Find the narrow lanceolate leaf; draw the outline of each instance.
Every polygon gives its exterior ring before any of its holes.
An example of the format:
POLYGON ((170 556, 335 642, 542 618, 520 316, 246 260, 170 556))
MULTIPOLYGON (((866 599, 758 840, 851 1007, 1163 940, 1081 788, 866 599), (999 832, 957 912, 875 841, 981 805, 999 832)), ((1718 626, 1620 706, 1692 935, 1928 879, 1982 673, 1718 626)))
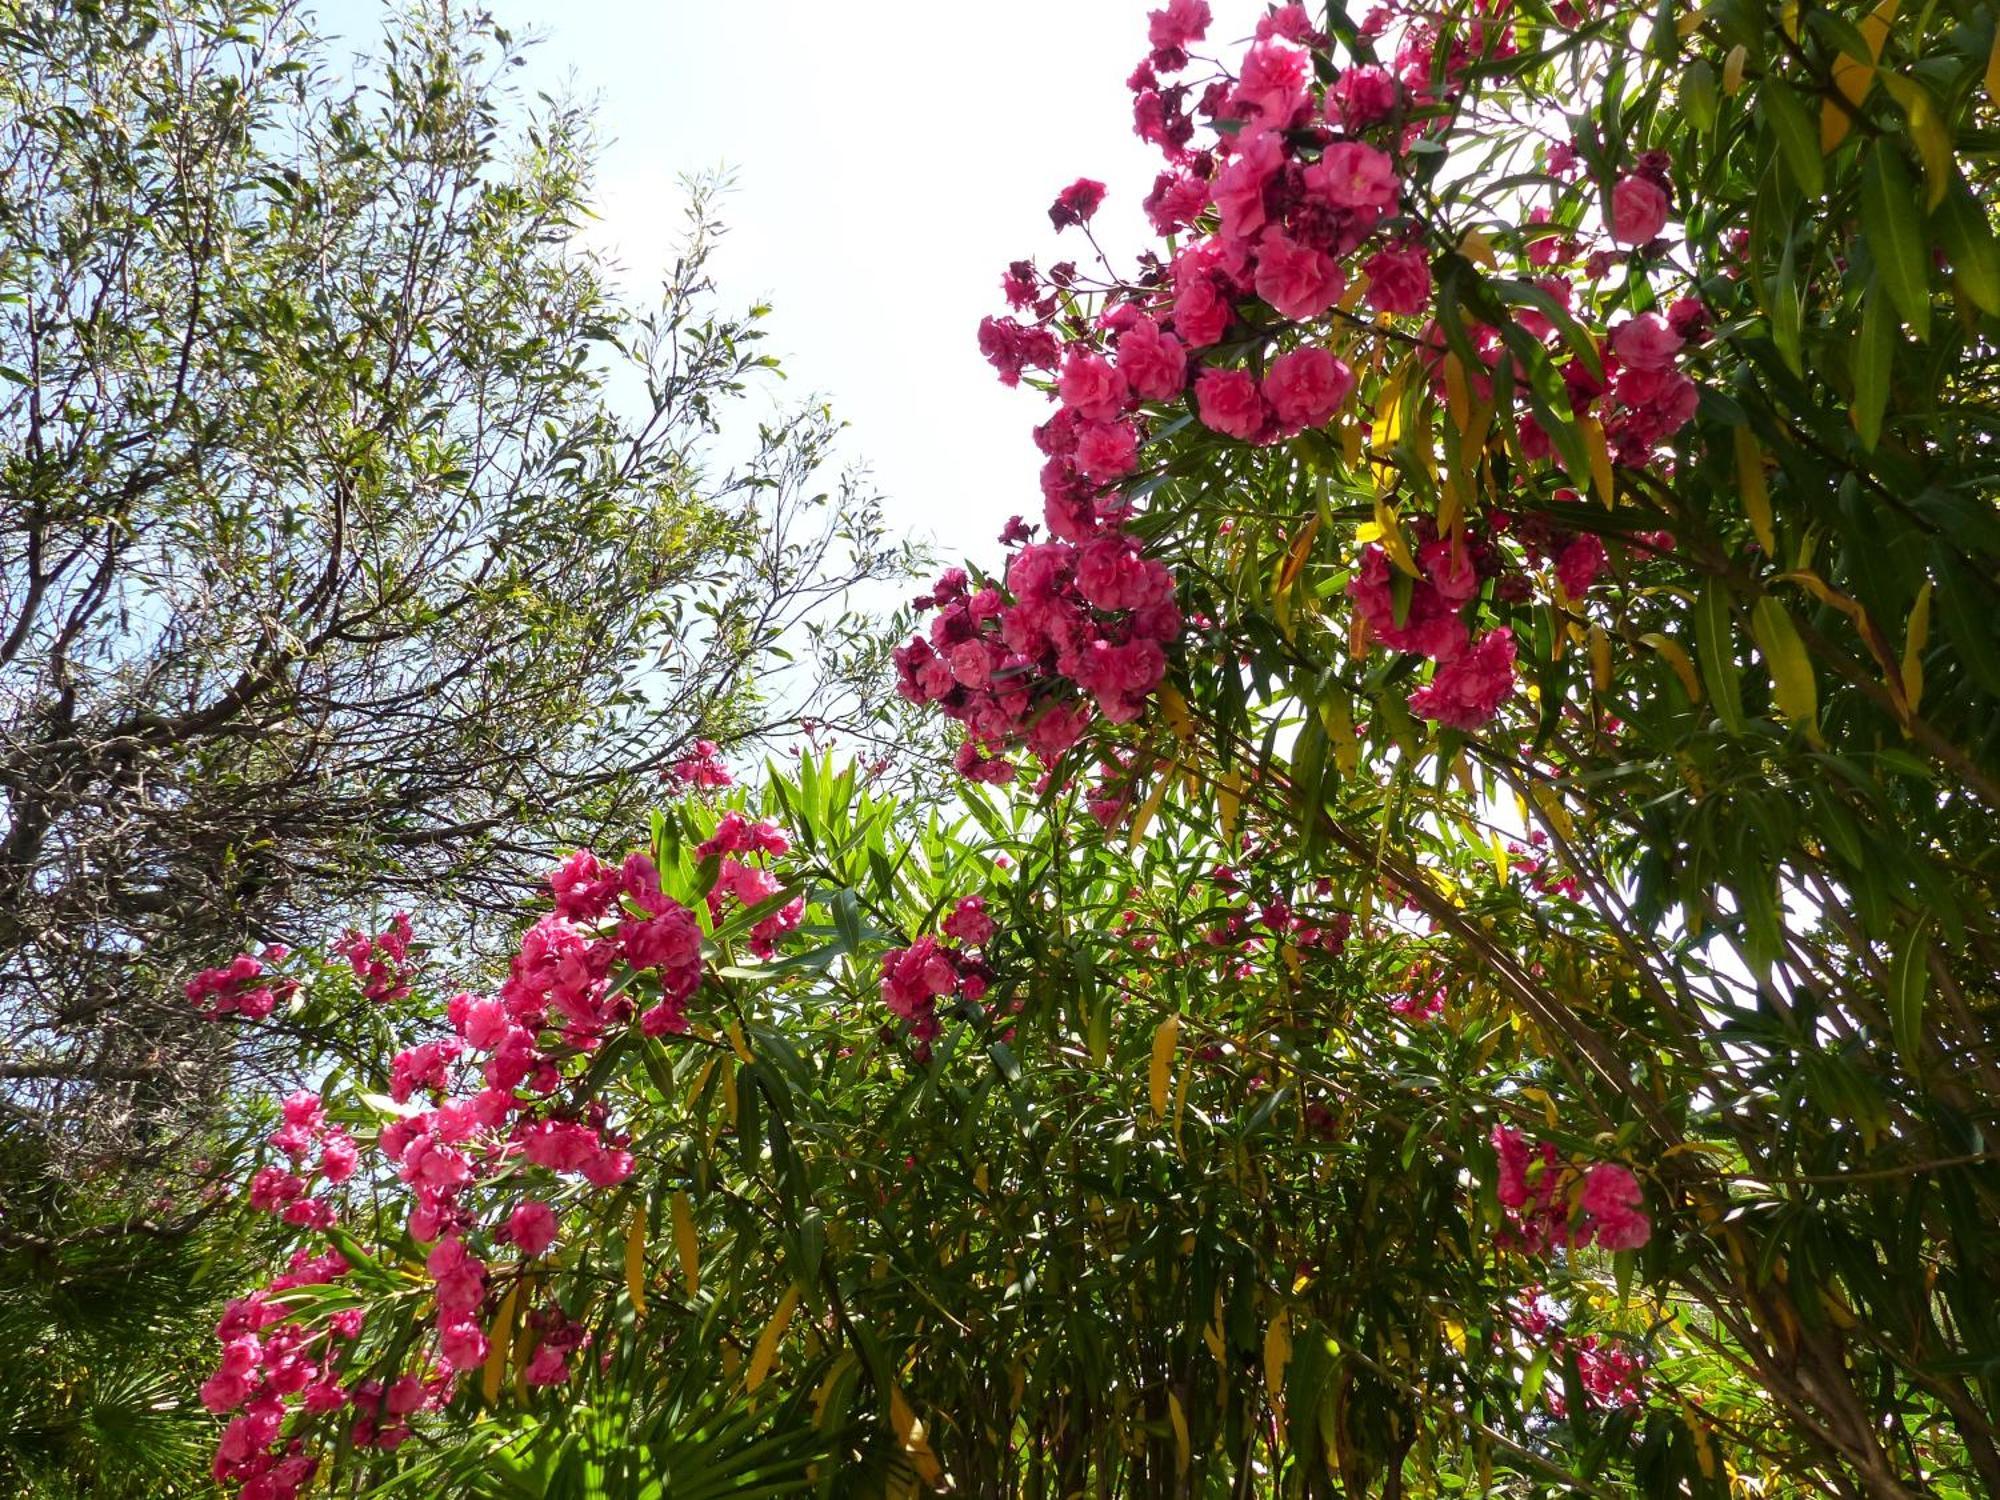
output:
POLYGON ((503 1385, 513 1336, 515 1312, 521 1284, 516 1279, 503 1297, 489 1332, 489 1354, 482 1371, 481 1386, 482 1399, 488 1407, 496 1403, 503 1385))
POLYGON ((1816 685, 1811 660, 1783 603, 1767 594, 1757 600, 1752 610, 1752 632, 1773 678, 1775 700, 1781 713, 1788 719, 1815 729, 1817 721, 1816 685))
POLYGON ((1893 955, 1890 976, 1890 1011, 1896 1049, 1905 1066, 1915 1073, 1920 1067, 1924 1009, 1927 994, 1930 945, 1928 938, 1929 915, 1922 916, 1903 934, 1893 955))
POLYGON ((1850 420, 1864 448, 1872 451, 1878 444, 1890 393, 1897 321, 1879 272, 1865 289, 1860 333, 1849 349, 1853 397, 1850 420))
POLYGON ((1779 263, 1768 294, 1768 310, 1772 342, 1789 369, 1796 375, 1803 375, 1802 328, 1803 312, 1797 278, 1795 245, 1788 236, 1782 251, 1779 263))
POLYGON ((671 1197, 672 1228, 687 1296, 691 1298, 697 1294, 699 1287, 699 1250, 690 1199, 685 1191, 677 1191, 671 1197))
POLYGON ((1701 680, 1686 650, 1676 641, 1662 633, 1652 632, 1640 636, 1641 643, 1650 647, 1666 661, 1677 677, 1692 704, 1700 704, 1703 696, 1701 680))
POLYGON ((1723 726, 1734 734, 1741 734, 1746 726, 1741 704, 1740 686, 1735 661, 1734 626, 1726 591, 1716 582, 1710 581, 1702 590, 1696 605, 1697 648, 1702 662, 1702 676, 1723 726))
POLYGON ((1905 700, 1912 715, 1918 711, 1924 690, 1924 674, 1922 656, 1928 637, 1930 613, 1931 585, 1927 579, 1920 587, 1907 624, 1904 648, 1900 664, 1900 672, 1905 700))
POLYGON ((1828 154, 1837 148, 1851 130, 1855 113, 1866 99, 1876 77, 1876 66, 1901 0, 1882 0, 1873 13, 1861 21, 1858 29, 1870 55, 1864 60, 1843 52, 1833 60, 1831 75, 1838 97, 1829 96, 1823 102, 1821 120, 1821 149, 1828 154))
POLYGON ((1776 559, 1777 551, 1762 452, 1753 433, 1747 425, 1740 425, 1733 429, 1733 445, 1739 487, 1753 533, 1767 556, 1776 559))
POLYGON ((1771 79, 1759 92, 1757 107, 1769 125, 1777 143, 1780 158, 1807 198, 1818 199, 1824 191, 1824 164, 1805 107, 1794 92, 1777 79, 1771 79))
POLYGON ((1154 1120, 1162 1120, 1166 1115, 1173 1062, 1175 1057, 1180 1023, 1178 1016, 1169 1016, 1157 1027, 1152 1044, 1149 1083, 1149 1102, 1154 1120))
POLYGON ((900 1387, 891 1384, 889 1396, 891 1427, 920 1479, 927 1485, 934 1487, 943 1479, 943 1471, 928 1442, 925 1426, 917 1416, 900 1387))
POLYGON ((764 1329, 753 1349, 745 1375, 745 1389, 751 1392, 757 1390, 767 1377, 774 1361, 777 1349, 796 1310, 801 1295, 800 1288, 795 1284, 786 1289, 771 1319, 764 1329))
POLYGON ((1900 315, 1920 341, 1928 340, 1930 325, 1930 256, 1924 229, 1925 220, 1906 166, 1894 144, 1883 140, 1870 149, 1861 179, 1861 222, 1880 277, 1900 315))
POLYGON ((636 1208, 627 1229, 624 1248, 624 1272, 627 1291, 635 1312, 644 1317, 646 1310, 645 1292, 646 1272, 645 1256, 647 1224, 644 1204, 636 1208))
POLYGON ((1933 227, 1949 260, 1955 286, 1981 310, 1990 314, 2000 314, 2000 246, 1984 209, 1962 177, 1955 177, 1933 216, 1933 227))
POLYGON ((1289 1310, 1280 1312, 1268 1325, 1263 1352, 1267 1395, 1275 1406, 1282 1398, 1286 1368, 1290 1361, 1293 1347, 1289 1331, 1289 1310))
POLYGON ((1185 1477, 1191 1465, 1191 1446, 1189 1428, 1185 1413, 1177 1395, 1169 1391, 1168 1398, 1169 1418, 1175 1441, 1176 1473, 1185 1477))
POLYGON ((1918 81, 1883 72, 1883 83, 1904 111, 1910 134, 1924 171, 1925 191, 1924 205, 1927 211, 1935 210, 1945 195, 1954 176, 1953 138, 1930 91, 1918 81))

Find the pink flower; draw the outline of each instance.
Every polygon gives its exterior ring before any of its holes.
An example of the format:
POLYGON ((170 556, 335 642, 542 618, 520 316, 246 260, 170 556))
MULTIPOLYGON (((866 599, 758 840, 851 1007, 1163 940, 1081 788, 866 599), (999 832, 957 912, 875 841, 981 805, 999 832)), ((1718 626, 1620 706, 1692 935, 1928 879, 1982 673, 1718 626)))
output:
POLYGON ((1058 396, 1064 406, 1076 410, 1080 417, 1090 421, 1105 422, 1115 420, 1123 410, 1127 395, 1126 380, 1109 361, 1081 345, 1073 344, 1066 351, 1057 383, 1058 396))
POLYGON ((1154 49, 1160 51, 1184 50, 1189 44, 1202 40, 1212 19, 1210 8, 1205 0, 1169 0, 1163 9, 1149 13, 1149 42, 1154 49))
POLYGON ((1391 158, 1375 147, 1360 142, 1338 142, 1326 148, 1319 162, 1305 172, 1307 186, 1337 207, 1360 210, 1385 210, 1394 207, 1400 190, 1391 158))
POLYGON ((1151 318, 1141 316, 1119 336, 1116 352, 1117 369, 1134 395, 1143 400, 1162 402, 1178 399, 1185 388, 1187 359, 1185 350, 1179 339, 1166 332, 1151 318))
POLYGON ((1306 52, 1273 39, 1256 42, 1245 55, 1231 106, 1249 131, 1282 130, 1305 105, 1309 58, 1306 52))
POLYGON ((533 1257, 543 1254, 557 1238, 557 1222, 553 1211, 547 1204, 537 1200, 528 1200, 513 1210, 508 1221, 508 1238, 524 1256, 533 1257))
POLYGON ((463 1371, 477 1368, 485 1363, 490 1351, 488 1339, 478 1325, 468 1320, 447 1324, 440 1329, 440 1353, 445 1363, 454 1371, 463 1371))
POLYGON ((1439 665, 1431 683, 1412 694, 1408 702, 1412 711, 1420 716, 1470 733, 1488 725, 1515 687, 1514 664, 1516 649, 1510 629, 1502 627, 1481 638, 1456 659, 1439 665))
POLYGON ((996 925, 986 911, 984 897, 972 896, 960 900, 942 925, 946 934, 972 947, 979 947, 989 942, 997 931, 996 925))
POLYGON ((1262 439, 1272 417, 1254 377, 1247 370, 1210 368, 1202 371, 1196 382, 1196 399, 1200 420, 1212 429, 1249 442, 1262 439))
POLYGON ((1085 425, 1079 436, 1074 458, 1078 470, 1088 478, 1101 483, 1110 483, 1133 472, 1137 467, 1138 434, 1129 422, 1093 422, 1085 425))
POLYGON ((1658 237, 1664 227, 1670 207, 1668 195, 1660 185, 1649 178, 1635 174, 1620 179, 1613 189, 1611 199, 1611 230, 1614 241, 1630 245, 1644 245, 1658 237))
POLYGON ((1328 120, 1351 134, 1386 118, 1394 109, 1398 99, 1398 86, 1392 75, 1375 64, 1347 68, 1326 91, 1326 112, 1328 120))
POLYGON ((1086 178, 1079 178, 1059 194, 1049 211, 1049 216, 1055 229, 1059 231, 1071 225, 1082 225, 1090 220, 1103 200, 1106 190, 1105 183, 1086 178))
POLYGON ((1619 360, 1627 369, 1657 371, 1671 368, 1684 341, 1656 314, 1644 313, 1621 322, 1611 331, 1611 345, 1619 360))
POLYGON ((571 1372, 567 1363, 565 1351, 545 1343, 539 1346, 522 1373, 527 1385, 546 1386, 562 1384, 570 1378, 571 1372))
POLYGON ((1592 533, 1581 533, 1569 542, 1557 556, 1555 566, 1557 580, 1564 593, 1574 601, 1584 597, 1607 562, 1605 549, 1600 539, 1592 533))
POLYGON ((1593 1232, 1599 1246, 1610 1251, 1637 1249, 1650 1239, 1651 1221, 1643 1211, 1643 1193, 1633 1174, 1624 1167, 1606 1162, 1592 1166, 1586 1175, 1579 1206, 1586 1219, 1577 1237, 1584 1244, 1593 1232))
POLYGON ((1428 309, 1431 291, 1431 278, 1427 262, 1420 248, 1412 245, 1386 247, 1369 258, 1363 269, 1368 278, 1366 301, 1371 306, 1388 313, 1409 316, 1420 315, 1428 309))
POLYGON ((1234 309, 1209 276, 1201 276, 1191 280, 1177 282, 1173 319, 1175 331, 1190 348, 1204 348, 1218 343, 1234 319, 1234 309))
POLYGON ((1273 361, 1261 387, 1282 431, 1288 434, 1325 425, 1354 389, 1354 378, 1348 367, 1324 348, 1310 347, 1290 351, 1273 361))
POLYGON ((1265 134, 1245 142, 1213 181, 1210 191, 1218 212, 1221 235, 1226 239, 1243 239, 1257 234, 1268 223, 1265 199, 1266 192, 1283 163, 1283 151, 1277 136, 1265 134))
POLYGON ((1302 320, 1317 316, 1332 306, 1342 293, 1344 277, 1332 258, 1315 248, 1299 243, 1274 227, 1265 232, 1258 245, 1254 287, 1258 296, 1287 318, 1302 320))

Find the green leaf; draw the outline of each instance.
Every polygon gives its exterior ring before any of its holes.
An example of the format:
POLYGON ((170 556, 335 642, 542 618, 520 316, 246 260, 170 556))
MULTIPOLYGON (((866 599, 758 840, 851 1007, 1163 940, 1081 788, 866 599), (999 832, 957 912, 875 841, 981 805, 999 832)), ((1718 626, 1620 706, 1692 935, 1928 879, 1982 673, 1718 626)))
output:
POLYGON ((1703 587, 1696 605, 1696 634, 1703 678, 1719 718, 1730 733, 1740 735, 1746 728, 1734 650, 1734 628, 1726 589, 1712 579, 1703 587))
POLYGON ((1900 314, 1920 341, 1928 339, 1930 328, 1929 248, 1922 230, 1925 219, 1915 188, 1897 149, 1879 141, 1869 153, 1863 171, 1861 188, 1861 224, 1880 274, 1900 314))
POLYGON ((1852 422, 1864 448, 1872 451, 1877 445, 1889 396, 1897 325, 1878 271, 1865 290, 1860 331, 1849 352, 1853 390, 1852 422))
POLYGON ((1923 1017, 1928 985, 1928 964, 1930 949, 1927 932, 1932 919, 1925 913, 1904 933, 1892 959, 1889 1001, 1895 1047, 1905 1066, 1914 1074, 1920 1070, 1923 1017))
POLYGON ((1803 193, 1810 198, 1819 198, 1824 190, 1824 168, 1815 125, 1795 93, 1785 85, 1773 83, 1762 91, 1758 105, 1776 138, 1780 158, 1803 193))
POLYGON ((1957 175, 1932 218, 1938 239, 1949 259, 1955 282, 1983 312, 2000 315, 2000 249, 1986 212, 1962 177, 1957 175))

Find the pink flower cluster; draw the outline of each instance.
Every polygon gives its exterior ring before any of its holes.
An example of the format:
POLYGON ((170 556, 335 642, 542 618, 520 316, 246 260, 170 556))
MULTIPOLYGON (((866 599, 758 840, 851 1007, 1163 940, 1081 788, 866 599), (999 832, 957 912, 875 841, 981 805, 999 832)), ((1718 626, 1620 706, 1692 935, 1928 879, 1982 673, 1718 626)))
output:
POLYGON ((686 789, 709 790, 727 787, 733 784, 733 777, 722 761, 720 747, 713 740, 699 739, 688 753, 682 756, 666 769, 662 777, 686 789))
POLYGON ((262 1020, 299 988, 296 980, 269 975, 266 965, 283 961, 290 951, 281 945, 270 945, 261 956, 241 953, 225 966, 203 970, 184 986, 184 995, 200 1014, 212 1019, 240 1013, 248 1021, 262 1020))
POLYGON ((1419 547, 1415 558, 1423 576, 1411 581, 1399 612, 1391 562, 1382 547, 1369 544, 1348 591, 1371 636, 1391 648, 1427 656, 1438 664, 1432 680, 1409 697, 1410 709, 1421 716, 1471 733, 1489 724, 1515 688, 1515 642, 1506 626, 1471 641, 1463 616, 1482 582, 1468 551, 1460 544, 1438 538, 1419 547))
POLYGON ((334 1212, 327 1200, 310 1195, 311 1178, 316 1176, 330 1187, 348 1181, 358 1166, 358 1148, 352 1136, 343 1127, 327 1124, 322 1098, 309 1091, 297 1091, 282 1101, 282 1126, 269 1137, 269 1144, 289 1159, 289 1168, 273 1163, 260 1168, 250 1181, 247 1197, 251 1208, 280 1215, 289 1224, 323 1229, 334 1222, 334 1212), (308 1170, 307 1159, 317 1147, 319 1161, 308 1170))
POLYGON ((967 950, 986 948, 996 934, 997 926, 986 910, 983 897, 969 897, 960 901, 942 923, 942 931, 963 946, 951 946, 925 934, 905 948, 891 950, 882 955, 880 990, 885 1006, 904 1023, 916 1044, 916 1057, 925 1061, 941 1027, 935 1010, 938 999, 955 996, 975 1004, 985 995, 992 975, 983 958, 967 950))
POLYGON ((336 1345, 358 1337, 363 1315, 358 1308, 335 1313, 324 1330, 313 1330, 285 1321, 285 1309, 271 1299, 295 1287, 330 1283, 348 1272, 348 1262, 335 1251, 316 1257, 301 1249, 292 1256, 290 1270, 250 1297, 231 1302, 216 1330, 223 1352, 216 1370, 199 1388, 204 1407, 218 1415, 234 1414, 221 1435, 211 1470, 215 1479, 233 1484, 246 1500, 293 1500, 317 1473, 317 1460, 305 1454, 302 1439, 282 1437, 282 1426, 291 1402, 314 1414, 337 1411, 349 1402, 334 1369, 336 1345))
POLYGON ((974 590, 960 569, 947 573, 920 604, 937 610, 926 637, 915 638, 896 652, 899 692, 912 703, 934 704, 969 731, 957 761, 961 774, 986 782, 1011 781, 1016 768, 1005 752, 1023 745, 1049 768, 1086 734, 1096 713, 1115 724, 1135 720, 1166 672, 1165 646, 1178 638, 1182 621, 1167 568, 1143 556, 1136 538, 1110 527, 1079 539, 1028 543, 1015 552, 1006 569, 1007 594, 990 585, 974 590))
MULTIPOLYGON (((518 1184, 524 1166, 607 1190, 629 1177, 635 1165, 625 1137, 610 1132, 603 1104, 562 1098, 570 1060, 589 1056, 617 1027, 632 1025, 641 981, 657 985, 659 1000, 635 1019, 652 1036, 685 1029, 685 1007, 702 980, 701 930, 692 912, 665 895, 656 866, 642 854, 610 867, 585 850, 566 860, 550 879, 556 908, 526 931, 496 997, 457 993, 444 1007, 453 1033, 405 1048, 391 1059, 389 1096, 406 1110, 380 1130, 375 1149, 409 1194, 408 1231, 428 1248, 424 1265, 435 1290, 435 1344, 423 1373, 341 1387, 333 1371, 337 1339, 352 1340, 360 1314, 338 1314, 327 1332, 293 1327, 257 1337, 284 1316, 269 1299, 315 1266, 334 1275, 348 1268, 339 1257, 307 1263, 234 1309, 219 1331, 225 1357, 203 1396, 218 1411, 249 1404, 225 1432, 215 1472, 254 1500, 287 1500, 314 1471, 297 1431, 284 1435, 288 1412, 316 1415, 353 1407, 352 1441, 391 1449, 408 1436, 411 1414, 450 1400, 458 1376, 486 1361, 495 1272, 478 1239, 530 1258, 546 1253, 558 1235, 558 1218, 546 1198, 513 1194, 499 1203, 477 1202, 475 1191, 500 1176, 518 1184)), ((341 1184, 358 1169, 356 1142, 329 1121, 321 1098, 301 1091, 288 1097, 271 1145, 289 1160, 260 1169, 248 1186, 252 1205, 314 1229, 336 1222, 332 1202, 310 1194, 310 1177, 341 1184)), ((414 976, 406 921, 377 938, 343 941, 339 949, 372 988, 406 992, 414 976)), ((537 1341, 523 1378, 534 1384, 560 1384, 587 1332, 553 1305, 527 1313, 537 1341)), ((754 857, 784 851, 777 830, 730 813, 705 852, 754 857)), ((235 999, 256 974, 239 963, 200 989, 214 1003, 235 999)), ((739 899, 754 899, 766 876, 739 863, 728 890, 739 899)))
MULTIPOLYGON (((771 821, 750 821, 744 814, 732 809, 724 813, 713 835, 697 847, 697 859, 720 858, 717 878, 706 898, 712 924, 721 921, 725 900, 732 898, 745 907, 755 907, 778 894, 783 885, 768 868, 746 863, 740 857, 782 856, 789 850, 789 840, 771 821)), ((747 942, 753 954, 766 960, 773 956, 777 939, 798 927, 806 903, 800 895, 756 922, 747 942)))
POLYGON ((1503 1246, 1538 1255, 1551 1247, 1585 1248, 1594 1243, 1608 1251, 1637 1249, 1649 1241, 1652 1223, 1643 1210, 1643 1193, 1631 1170, 1613 1163, 1596 1163, 1580 1170, 1561 1162, 1553 1143, 1544 1141, 1531 1148, 1517 1128, 1496 1124, 1491 1139, 1499 1160, 1498 1198, 1508 1217, 1497 1242, 1503 1246))
POLYGON ((333 951, 347 958, 368 999, 379 1004, 396 1002, 408 997, 414 969, 409 957, 409 948, 413 938, 412 924, 407 913, 397 912, 387 928, 372 937, 352 930, 333 946, 333 951))
MULTIPOLYGON (((1593 1335, 1571 1338, 1534 1288, 1520 1302, 1504 1310, 1506 1321, 1528 1338, 1547 1349, 1558 1368, 1573 1355, 1587 1404, 1595 1410, 1608 1411, 1637 1406, 1643 1397, 1643 1360, 1622 1343, 1593 1335)), ((1549 1379, 1541 1387, 1551 1413, 1559 1419, 1567 1414, 1567 1398, 1561 1380, 1549 1379)))

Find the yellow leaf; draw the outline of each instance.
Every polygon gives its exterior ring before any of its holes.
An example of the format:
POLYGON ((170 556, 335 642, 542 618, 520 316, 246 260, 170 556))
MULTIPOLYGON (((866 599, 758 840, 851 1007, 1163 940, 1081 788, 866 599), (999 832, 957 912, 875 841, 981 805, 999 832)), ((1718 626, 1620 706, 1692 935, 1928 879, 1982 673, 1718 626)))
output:
POLYGON ((1772 676, 1775 700, 1781 713, 1790 720, 1807 726, 1816 735, 1817 707, 1815 678, 1811 662, 1794 624, 1782 603, 1770 595, 1764 595, 1752 606, 1751 629, 1772 676))
POLYGON ((1776 559, 1777 551, 1762 452, 1747 424, 1732 430, 1738 484, 1754 535, 1767 557, 1776 559))
POLYGON ((1267 1391, 1274 1406, 1282 1400, 1285 1372, 1292 1353, 1292 1343, 1289 1332, 1289 1310, 1283 1310, 1268 1325, 1263 1351, 1266 1385, 1267 1391))
POLYGON ((1168 1398, 1168 1410, 1176 1447, 1176 1473, 1185 1477, 1191 1465, 1191 1444, 1187 1418, 1177 1395, 1169 1391, 1168 1398))
MULTIPOLYGON (((1370 446, 1380 452, 1392 452, 1399 440, 1402 429, 1401 405, 1407 368, 1407 362, 1385 380, 1378 397, 1376 413, 1370 436, 1370 446)), ((1376 462, 1373 467, 1378 493, 1392 491, 1396 485, 1398 474, 1395 464, 1376 462)))
POLYGON ((1497 261, 1489 238, 1477 228, 1469 228, 1463 233, 1458 249, 1459 253, 1467 259, 1491 269, 1497 268, 1497 261))
POLYGON ((1612 664, 1609 638, 1600 625, 1593 623, 1589 629, 1589 649, 1592 687, 1599 693, 1609 692, 1612 682, 1612 664))
POLYGON ((1600 423, 1590 417, 1579 417, 1576 422, 1577 429, 1584 442, 1593 486, 1603 504, 1609 508, 1615 504, 1615 481, 1606 436, 1600 423))
POLYGON ((857 1354, 851 1349, 843 1351, 827 1370, 815 1394, 814 1403, 814 1425, 823 1430, 832 1397, 841 1380, 852 1367, 858 1363, 857 1354))
POLYGON ((754 1060, 749 1049, 740 1023, 732 1020, 726 1028, 727 1038, 738 1059, 746 1066, 750 1065, 754 1060))
POLYGON ((1740 43, 1732 48, 1726 57, 1722 75, 1722 91, 1725 96, 1734 96, 1742 86, 1747 58, 1747 47, 1740 43))
POLYGON ((670 1199, 673 1232, 687 1297, 693 1298, 697 1293, 699 1288, 699 1249, 691 1203, 686 1191, 676 1191, 670 1199))
POLYGON ((1162 682, 1157 691, 1163 714, 1172 732, 1183 743, 1191 742, 1194 736, 1193 721, 1187 700, 1171 683, 1162 682))
POLYGON ((1641 643, 1649 646, 1666 661, 1679 679, 1691 702, 1698 705, 1702 700, 1702 689, 1699 677, 1685 649, 1672 639, 1660 633, 1652 632, 1640 636, 1641 643))
POLYGON ((1920 587, 1907 624, 1905 645, 1900 667, 1900 674, 1905 698, 1912 714, 1919 708, 1924 688, 1922 655, 1928 637, 1931 593, 1931 584, 1927 579, 1920 587))
POLYGON ((1820 127, 1820 143, 1823 154, 1829 154, 1839 146, 1851 129, 1854 113, 1864 101, 1874 82, 1877 63, 1901 0, 1882 0, 1875 10, 1860 22, 1858 30, 1871 56, 1866 63, 1841 51, 1831 65, 1831 77, 1839 97, 1823 100, 1820 127))
POLYGON ((766 1326, 753 1349, 745 1377, 745 1390, 751 1392, 757 1390, 767 1376, 775 1357, 778 1345, 792 1319, 801 1295, 800 1289, 795 1283, 785 1291, 770 1321, 766 1326))
POLYGON ((1699 28, 1706 14, 1708 6, 1692 6, 1681 12, 1676 19, 1676 36, 1683 40, 1699 28))
POLYGON ((1191 1052, 1182 1065, 1172 1104, 1172 1133, 1177 1151, 1185 1155, 1182 1143, 1182 1126, 1189 1087, 1194 1067, 1194 1058, 1191 1052))
POLYGON ((1136 849, 1143 840, 1146 832, 1169 790, 1172 778, 1164 773, 1157 777, 1154 785, 1135 815, 1129 832, 1128 847, 1136 849))
POLYGON ((1225 847, 1233 847, 1241 808, 1242 781, 1239 773, 1233 770, 1218 778, 1217 787, 1219 830, 1221 841, 1225 847))
POLYGON ((1953 139, 1949 128, 1940 117, 1931 94, 1921 83, 1886 72, 1881 75, 1883 83, 1903 110, 1924 171, 1926 186, 1925 211, 1935 210, 1942 201, 1954 177, 1953 139))
POLYGON ((1984 74, 1984 83, 1990 102, 2000 106, 2000 29, 1996 29, 1995 37, 1984 74))
POLYGON ((721 1060, 722 1066, 720 1089, 724 1101, 726 1118, 732 1129, 737 1124, 739 1105, 736 1083, 734 1058, 724 1054, 721 1060))
POLYGON ((1316 512, 1309 520, 1281 559, 1274 578, 1273 589, 1274 597, 1286 594, 1294 587, 1310 555, 1311 548, 1320 527, 1320 517, 1316 512))
POLYGON ((1374 501, 1375 520, 1380 532, 1380 540, 1385 551, 1395 565, 1413 578, 1421 578, 1421 573, 1409 548, 1400 523, 1394 512, 1388 506, 1379 494, 1374 501))
POLYGON ((643 1204, 635 1209, 626 1233, 624 1251, 624 1271, 627 1290, 635 1312, 641 1316, 646 1314, 645 1285, 646 1210, 643 1204))
POLYGON ((1504 840, 1498 831, 1494 829, 1488 837, 1497 880, 1503 882, 1507 879, 1509 867, 1509 858, 1504 840))
POLYGON ((1149 1100, 1152 1113, 1156 1121, 1164 1118, 1167 1111, 1168 1095, 1180 1024, 1179 1016, 1168 1016, 1157 1028, 1153 1039, 1149 1080, 1149 1100))
POLYGON ((928 1443, 925 1426, 917 1417, 900 1388, 892 1384, 890 1391, 890 1419, 892 1428, 920 1478, 927 1486, 936 1487, 944 1474, 928 1443))
POLYGON ((481 1391, 483 1402, 489 1406, 496 1403, 503 1384, 514 1331, 513 1323, 521 1283, 516 1279, 503 1297, 489 1332, 489 1355, 482 1370, 481 1391))

